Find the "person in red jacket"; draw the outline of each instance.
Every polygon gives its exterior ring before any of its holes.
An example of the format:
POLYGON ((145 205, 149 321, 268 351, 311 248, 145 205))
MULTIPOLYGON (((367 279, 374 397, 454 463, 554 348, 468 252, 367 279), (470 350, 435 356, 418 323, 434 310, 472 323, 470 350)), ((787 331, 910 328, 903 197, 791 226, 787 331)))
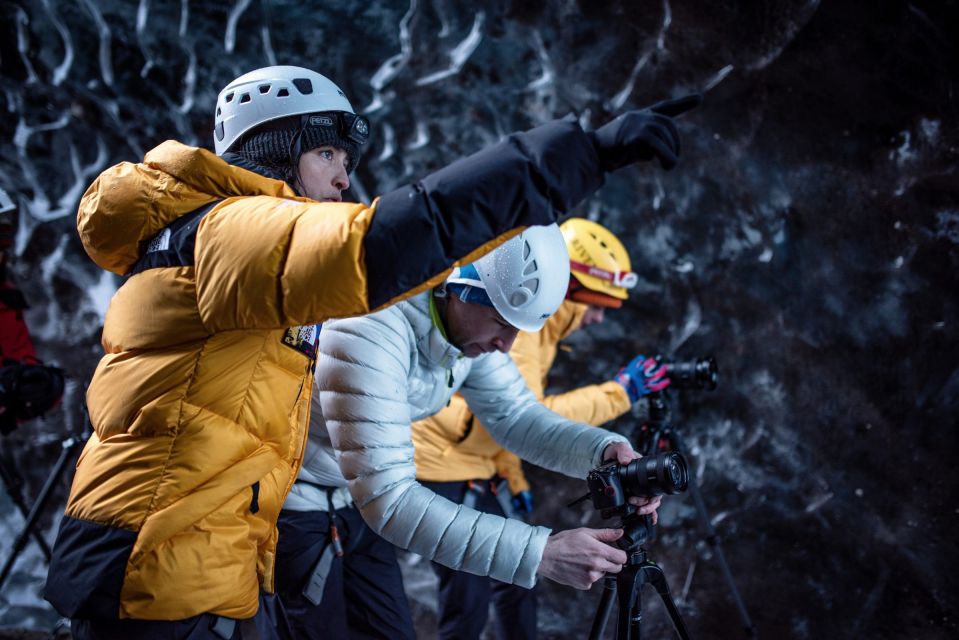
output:
POLYGON ((17 207, 6 191, 0 188, 0 432, 7 433, 16 428, 19 422, 41 415, 57 404, 63 392, 63 376, 59 369, 44 366, 38 359, 23 313, 28 306, 22 293, 7 280, 7 263, 15 234, 17 218, 17 207))

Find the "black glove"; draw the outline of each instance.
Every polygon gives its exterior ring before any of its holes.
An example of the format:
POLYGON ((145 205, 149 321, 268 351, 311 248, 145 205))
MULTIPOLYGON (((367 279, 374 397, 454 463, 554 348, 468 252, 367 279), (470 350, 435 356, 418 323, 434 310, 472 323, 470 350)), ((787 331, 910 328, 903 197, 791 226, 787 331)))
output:
POLYGON ((10 363, 0 368, 0 406, 4 407, 0 420, 0 431, 6 433, 16 427, 18 420, 24 421, 43 415, 59 402, 63 393, 65 383, 63 373, 59 368, 36 364, 10 363))
POLYGON ((590 133, 604 172, 611 172, 638 161, 649 161, 657 157, 663 169, 670 170, 676 165, 680 150, 680 139, 672 118, 699 105, 702 101, 702 94, 692 94, 681 98, 660 102, 644 109, 627 112, 590 133))

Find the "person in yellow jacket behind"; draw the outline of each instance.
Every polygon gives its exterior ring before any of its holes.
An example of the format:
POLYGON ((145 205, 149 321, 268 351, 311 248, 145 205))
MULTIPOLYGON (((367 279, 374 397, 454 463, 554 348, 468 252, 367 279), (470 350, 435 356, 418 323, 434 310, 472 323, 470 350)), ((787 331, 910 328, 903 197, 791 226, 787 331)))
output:
MULTIPOLYGON (((597 426, 625 414, 636 400, 650 392, 662 390, 670 383, 664 371, 653 359, 638 355, 611 380, 581 387, 560 394, 545 396, 547 375, 555 359, 559 342, 581 328, 604 321, 605 310, 619 308, 636 282, 627 251, 619 239, 602 225, 582 218, 570 218, 560 226, 570 255, 571 277, 566 301, 538 333, 519 332, 510 353, 530 389, 549 409, 569 419, 597 426)), ((443 411, 413 425, 417 479, 444 497, 498 515, 513 516, 532 512, 532 494, 518 457, 498 445, 470 411, 458 394, 443 411)), ((536 637, 536 592, 432 564, 439 580, 439 638, 479 638, 485 626, 491 597, 494 605, 497 639, 536 637)))
POLYGON ((605 173, 645 157, 674 165, 679 141, 669 117, 650 111, 632 112, 589 135, 575 123, 559 121, 509 136, 501 142, 365 205, 341 201, 371 128, 334 83, 318 73, 298 67, 276 65, 241 75, 220 92, 214 110, 214 153, 172 141, 163 142, 139 163, 124 162, 104 171, 82 196, 77 228, 86 252, 100 267, 127 278, 111 300, 102 332, 103 355, 88 388, 87 402, 94 431, 79 460, 51 562, 45 596, 61 614, 72 619, 74 639, 271 639, 283 636, 282 616, 271 610, 278 513, 302 463, 320 325, 329 318, 366 314, 439 285, 454 265, 472 262, 528 225, 548 224, 603 184, 605 173))

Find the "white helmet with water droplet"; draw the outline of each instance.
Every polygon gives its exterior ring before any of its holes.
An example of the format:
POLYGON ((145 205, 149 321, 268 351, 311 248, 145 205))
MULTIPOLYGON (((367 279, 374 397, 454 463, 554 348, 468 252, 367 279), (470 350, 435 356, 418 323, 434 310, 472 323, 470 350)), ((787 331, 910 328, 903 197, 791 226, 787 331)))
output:
POLYGON ((215 116, 214 140, 216 154, 221 155, 246 133, 261 124, 284 117, 322 112, 343 112, 355 114, 352 106, 338 86, 323 75, 302 67, 290 66, 272 66, 258 69, 240 76, 228 84, 218 95, 215 116))
POLYGON ((448 283, 460 283, 484 289, 494 307, 506 321, 518 329, 526 331, 539 331, 565 299, 570 277, 569 258, 562 232, 556 224, 547 226, 532 226, 489 253, 475 261, 472 265, 479 279, 462 277, 461 272, 469 269, 456 269, 447 280, 448 283))

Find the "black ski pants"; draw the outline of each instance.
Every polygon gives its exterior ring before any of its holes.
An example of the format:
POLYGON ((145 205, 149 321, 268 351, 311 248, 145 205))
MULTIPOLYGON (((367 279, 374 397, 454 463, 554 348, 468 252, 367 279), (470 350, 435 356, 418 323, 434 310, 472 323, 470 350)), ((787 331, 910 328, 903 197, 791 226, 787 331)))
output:
POLYGON ((276 588, 296 640, 383 638, 391 640, 415 639, 415 635, 410 611, 394 546, 368 528, 355 506, 336 510, 335 522, 343 545, 344 556, 334 558, 327 574, 321 601, 317 605, 305 597, 303 592, 325 548, 330 542, 330 516, 326 511, 303 512, 283 510, 278 521, 279 535, 275 576, 276 588))
MULTIPOLYGON (((535 590, 501 582, 490 578, 453 570, 434 562, 432 566, 439 579, 438 614, 438 638, 445 640, 479 640, 487 621, 490 601, 494 607, 494 623, 495 637, 499 640, 531 640, 536 638, 536 626, 537 608, 535 590)), ((424 486, 458 504, 462 504, 470 490, 467 482, 420 482, 424 486)), ((506 517, 496 498, 489 489, 488 481, 473 481, 487 488, 482 495, 477 497, 473 507, 479 511, 506 517)))
POLYGON ((73 640, 288 640, 292 640, 281 606, 275 596, 261 593, 259 610, 253 618, 248 620, 232 620, 209 614, 201 614, 187 619, 172 621, 161 621, 128 619, 112 620, 89 620, 75 619, 71 621, 71 632, 73 640))

